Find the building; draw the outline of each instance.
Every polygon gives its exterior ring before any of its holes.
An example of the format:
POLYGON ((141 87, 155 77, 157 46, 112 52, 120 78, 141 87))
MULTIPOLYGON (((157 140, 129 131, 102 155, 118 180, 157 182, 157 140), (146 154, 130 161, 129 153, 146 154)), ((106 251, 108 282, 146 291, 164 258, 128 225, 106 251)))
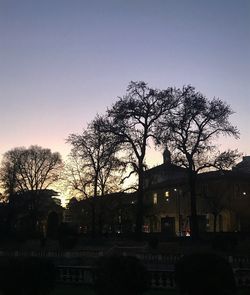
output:
MULTIPOLYGON (((238 231, 250 231, 250 212, 246 209, 250 207, 250 157, 244 157, 242 162, 235 166, 232 170, 222 171, 211 171, 198 174, 197 179, 197 212, 200 231, 206 231, 210 232, 215 231, 233 232, 238 231)), ((165 151, 163 157, 163 164, 148 170, 145 173, 145 222, 148 227, 150 232, 166 232, 167 234, 186 235, 190 229, 190 199, 187 173, 186 169, 172 164, 169 151, 165 151)))
MULTIPOLYGON (((198 174, 196 186, 197 196, 197 211, 199 227, 201 232, 223 232, 250 231, 250 157, 244 157, 242 162, 236 165, 232 170, 222 171, 211 171, 198 174)), ((145 171, 144 186, 144 224, 143 231, 148 232, 161 232, 169 236, 177 235, 181 236, 189 234, 190 230, 190 199, 187 170, 172 163, 170 154, 167 149, 163 155, 163 164, 145 171)), ((111 195, 100 196, 95 199, 96 223, 96 229, 101 233, 125 233, 134 231, 135 227, 136 213, 136 193, 131 194, 125 193, 116 193, 111 195)), ((74 224, 79 231, 84 233, 91 231, 93 198, 85 200, 79 200, 73 199, 69 204, 69 210, 65 211, 67 222, 74 224)))

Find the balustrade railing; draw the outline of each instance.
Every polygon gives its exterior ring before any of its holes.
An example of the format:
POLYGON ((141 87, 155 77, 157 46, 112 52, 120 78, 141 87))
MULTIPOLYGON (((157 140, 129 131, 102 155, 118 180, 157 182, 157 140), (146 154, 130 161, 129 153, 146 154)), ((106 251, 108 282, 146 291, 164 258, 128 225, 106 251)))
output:
MULTIPOLYGON (((72 284, 94 284, 94 267, 90 266, 57 266, 57 280, 59 283, 72 284)), ((152 269, 148 269, 150 275, 151 282, 151 287, 154 288, 175 289, 174 270, 166 270, 152 269)), ((250 288, 250 269, 236 269, 234 270, 236 282, 239 287, 250 288)))
POLYGON ((93 267, 89 266, 58 266, 57 269, 57 280, 59 283, 76 284, 93 284, 94 280, 94 271, 93 267))
MULTIPOLYGON (((172 254, 150 253, 144 252, 142 253, 134 253, 133 255, 140 259, 147 268, 151 275, 151 286, 154 288, 175 288, 174 279, 174 265, 183 255, 172 254)), ((80 258, 85 257, 92 258, 96 258, 106 255, 103 251, 95 249, 94 250, 88 249, 75 251, 50 250, 44 251, 30 251, 18 250, 12 251, 0 250, 0 257, 44 257, 53 259, 62 258, 80 258)), ((58 277, 58 282, 62 283, 91 284, 93 283, 93 266, 81 266, 57 265, 58 277)), ((230 262, 234 271, 236 282, 239 287, 250 287, 250 256, 231 256, 233 255, 224 257, 230 262)), ((132 256, 131 252, 122 251, 121 254, 125 256, 132 256)))

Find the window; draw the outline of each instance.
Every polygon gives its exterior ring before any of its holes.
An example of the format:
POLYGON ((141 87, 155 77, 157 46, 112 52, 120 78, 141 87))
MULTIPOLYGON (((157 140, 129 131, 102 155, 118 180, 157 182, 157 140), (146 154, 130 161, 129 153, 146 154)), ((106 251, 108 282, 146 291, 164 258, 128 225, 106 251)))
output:
POLYGON ((153 196, 153 204, 157 204, 157 200, 158 202, 157 198, 158 199, 157 197, 157 193, 154 193, 153 196))

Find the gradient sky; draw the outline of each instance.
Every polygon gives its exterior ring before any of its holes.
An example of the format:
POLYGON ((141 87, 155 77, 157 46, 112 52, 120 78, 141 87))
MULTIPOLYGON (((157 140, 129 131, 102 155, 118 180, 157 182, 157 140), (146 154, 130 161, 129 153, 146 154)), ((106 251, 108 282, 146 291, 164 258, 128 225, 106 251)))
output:
MULTIPOLYGON (((245 154, 250 155, 250 122, 249 118, 250 106, 250 0, 244 0, 150 0, 88 0, 0 0, 0 104, 1 108, 0 121, 0 155, 14 147, 35 144, 48 147, 65 155, 70 150, 64 141, 70 133, 78 133, 92 120, 97 112, 102 113, 115 101, 116 97, 124 94, 130 80, 143 80, 153 87, 162 88, 191 84, 208 97, 218 97, 228 102, 236 113, 231 120, 241 130, 241 140, 222 140, 222 148, 237 148, 245 154)), ((149 164, 153 164, 161 161, 157 154, 151 153, 149 164)))

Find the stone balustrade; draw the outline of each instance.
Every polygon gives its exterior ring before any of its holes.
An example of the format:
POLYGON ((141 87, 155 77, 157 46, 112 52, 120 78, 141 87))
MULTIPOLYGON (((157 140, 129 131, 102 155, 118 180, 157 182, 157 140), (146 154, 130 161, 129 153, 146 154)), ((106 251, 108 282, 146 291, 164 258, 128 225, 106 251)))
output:
MULTIPOLYGON (((144 253, 134 253, 133 255, 140 259, 147 268, 151 275, 151 286, 154 288, 169 288, 167 289, 175 288, 174 279, 174 265, 183 255, 172 254, 152 253, 142 252, 144 253)), ((59 258, 66 258, 62 261, 69 261, 73 260, 69 258, 91 258, 91 261, 106 254, 103 251, 94 249, 94 250, 89 249, 85 250, 71 251, 53 250, 41 251, 30 251, 18 250, 12 251, 0 250, 0 257, 41 257, 50 258, 55 261, 59 258)), ((61 265, 55 262, 58 272, 58 282, 72 284, 93 284, 93 266, 80 265, 61 265)), ((233 268, 237 285, 240 287, 250 287, 250 256, 231 256, 233 255, 224 257, 229 261, 233 268)), ((130 252, 123 251, 121 254, 124 256, 132 256, 130 252)))

